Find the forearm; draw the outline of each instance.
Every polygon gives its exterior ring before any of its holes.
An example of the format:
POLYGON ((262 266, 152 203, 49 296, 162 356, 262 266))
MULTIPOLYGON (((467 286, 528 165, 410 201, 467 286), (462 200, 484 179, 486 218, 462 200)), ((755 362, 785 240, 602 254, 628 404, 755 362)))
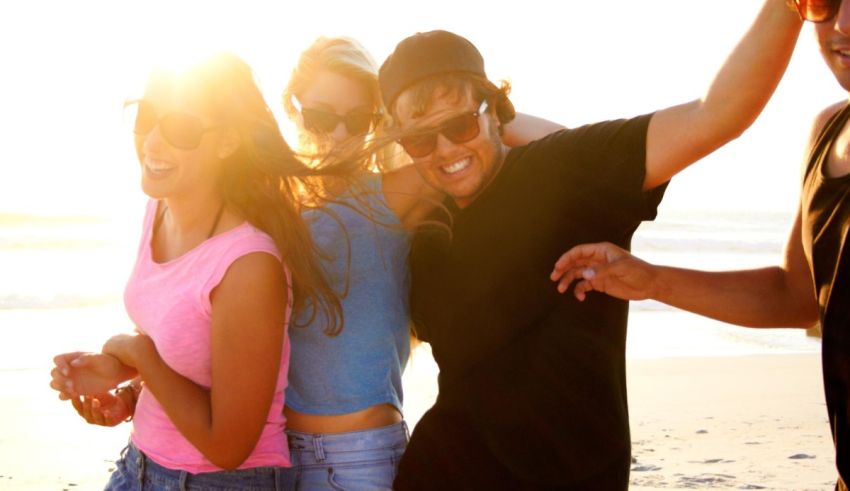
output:
POLYGON ((646 173, 643 189, 651 189, 666 182, 681 170, 738 136, 752 124, 769 100, 784 73, 797 40, 802 24, 798 16, 786 5, 785 0, 766 0, 756 20, 717 73, 705 95, 700 99, 658 111, 651 120, 647 138, 646 173))
POLYGON ((756 20, 720 69, 702 100, 701 109, 704 121, 726 140, 734 138, 752 124, 769 100, 785 71, 797 41, 803 23, 787 4, 785 0, 766 0, 756 20))
POLYGON ((214 463, 217 436, 213 424, 209 390, 195 383, 173 370, 157 355, 140 362, 138 369, 144 384, 144 390, 150 391, 156 398, 172 422, 186 439, 214 463))
POLYGON ((214 464, 225 469, 237 468, 250 453, 254 447, 262 429, 262 423, 251 425, 246 422, 236 432, 231 421, 223 417, 216 418, 214 414, 211 391, 195 383, 174 370, 159 356, 151 341, 127 354, 122 355, 122 361, 135 366, 144 385, 144 390, 151 391, 177 429, 189 441, 214 464))
POLYGON ((697 271, 656 265, 651 298, 675 307, 725 322, 750 327, 809 327, 817 322, 817 307, 813 291, 798 291, 787 281, 785 272, 780 266, 749 270, 716 272, 697 271))

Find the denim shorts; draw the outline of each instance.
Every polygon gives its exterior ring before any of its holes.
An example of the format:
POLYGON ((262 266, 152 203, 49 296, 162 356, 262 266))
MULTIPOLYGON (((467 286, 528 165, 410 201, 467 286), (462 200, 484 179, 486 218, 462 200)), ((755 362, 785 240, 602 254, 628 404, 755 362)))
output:
POLYGON ((296 490, 301 491, 326 490, 391 490, 399 462, 409 439, 409 431, 404 421, 392 425, 374 429, 342 433, 322 434, 311 434, 287 430, 291 458, 296 477, 296 490))
POLYGON ((277 467, 260 467, 227 471, 221 471, 193 474, 185 471, 169 469, 156 463, 144 454, 131 442, 122 452, 121 458, 116 462, 116 468, 106 486, 104 491, 138 491, 145 490, 168 491, 198 491, 202 490, 221 491, 251 490, 256 491, 283 491, 294 490, 295 476, 291 468, 277 467))

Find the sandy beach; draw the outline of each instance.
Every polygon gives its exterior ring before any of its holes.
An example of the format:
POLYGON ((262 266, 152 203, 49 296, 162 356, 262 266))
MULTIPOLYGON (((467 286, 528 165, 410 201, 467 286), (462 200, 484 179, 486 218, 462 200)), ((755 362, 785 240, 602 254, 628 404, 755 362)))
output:
MULTIPOLYGON (((743 489, 830 490, 835 476, 832 450, 821 386, 819 355, 813 352, 800 354, 755 354, 732 356, 630 357, 628 367, 633 449, 632 489, 743 489)), ((0 325, 25 327, 38 333, 17 344, 7 329, 0 344, 0 459, 0 490, 100 490, 128 436, 129 427, 103 428, 86 425, 66 403, 59 402, 47 385, 51 355, 64 349, 96 347, 113 319, 121 314, 118 304, 80 309, 33 311, 0 310, 0 325), (99 328, 68 329, 86 323, 99 328)), ((436 368, 426 347, 416 351, 405 376, 406 416, 414 424, 436 396, 436 368)), ((650 324, 658 324, 658 314, 642 313, 633 316, 629 343, 637 343, 650 324)), ((664 324, 701 323, 698 317, 670 312, 664 324)))

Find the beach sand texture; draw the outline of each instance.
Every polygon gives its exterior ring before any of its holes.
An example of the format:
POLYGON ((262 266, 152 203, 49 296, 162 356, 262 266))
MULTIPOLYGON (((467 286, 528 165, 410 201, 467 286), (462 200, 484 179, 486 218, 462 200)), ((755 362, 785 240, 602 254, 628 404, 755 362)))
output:
MULTIPOLYGON (((745 489, 830 490, 835 476, 832 448, 823 400, 818 353, 721 357, 631 358, 628 367, 633 448, 632 489, 745 489)), ((37 311, 0 310, 0 325, 29 329, 29 336, 14 335, 8 328, 0 332, 0 439, 0 490, 101 490, 128 435, 129 427, 103 428, 86 425, 67 403, 60 402, 48 387, 50 356, 73 347, 92 349, 97 347, 121 313, 119 304, 96 307, 37 311)), ((417 350, 405 376, 406 410, 408 420, 414 425, 436 396, 436 369, 426 346, 417 350)), ((658 324, 658 314, 639 312, 632 316, 630 342, 639 342, 641 326, 658 324)), ((698 322, 696 317, 680 313, 665 313, 670 324, 698 322)))

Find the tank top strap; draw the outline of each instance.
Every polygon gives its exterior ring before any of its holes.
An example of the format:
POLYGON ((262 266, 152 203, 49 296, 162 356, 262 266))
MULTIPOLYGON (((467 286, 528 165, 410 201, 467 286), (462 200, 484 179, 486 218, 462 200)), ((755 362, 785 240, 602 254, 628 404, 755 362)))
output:
POLYGON ((810 174, 815 166, 821 165, 833 141, 837 138, 850 116, 850 101, 843 108, 831 116, 818 135, 807 162, 806 175, 810 174))

